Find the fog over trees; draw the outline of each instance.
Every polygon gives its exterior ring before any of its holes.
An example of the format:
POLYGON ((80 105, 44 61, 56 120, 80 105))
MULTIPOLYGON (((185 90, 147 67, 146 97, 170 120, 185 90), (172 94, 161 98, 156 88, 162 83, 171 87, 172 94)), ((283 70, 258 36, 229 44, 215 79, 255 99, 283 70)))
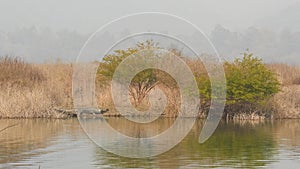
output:
MULTIPOLYGON (((300 64, 300 50, 299 46, 300 42, 300 32, 294 31, 287 29, 282 29, 276 32, 269 29, 263 28, 250 27, 245 30, 238 32, 228 29, 220 25, 217 25, 208 36, 215 46, 221 56, 227 60, 231 60, 247 50, 262 58, 266 62, 280 62, 292 64, 300 64)), ((91 34, 81 34, 75 31, 66 30, 54 31, 48 28, 40 28, 32 26, 34 27, 21 28, 11 31, 0 31, 0 55, 19 56, 30 62, 53 62, 59 60, 69 62, 71 62, 75 60, 81 48, 90 35, 91 34)), ((101 38, 111 42, 117 40, 115 35, 108 32, 106 32, 101 35, 97 36, 97 38, 101 38)), ((99 51, 101 45, 92 47, 99 51)), ((127 30, 128 35, 131 32, 127 30)), ((180 35, 183 36, 191 36, 189 35, 180 35)))
POLYGON ((293 32, 287 29, 282 30, 277 32, 259 28, 251 27, 242 32, 234 32, 227 29, 219 25, 217 25, 211 34, 210 37, 220 54, 222 56, 227 59, 232 59, 237 56, 242 52, 248 49, 256 55, 262 57, 264 61, 269 62, 280 62, 294 64, 299 64, 300 62, 299 58, 300 54, 300 50, 299 46, 300 42, 300 32, 293 32))

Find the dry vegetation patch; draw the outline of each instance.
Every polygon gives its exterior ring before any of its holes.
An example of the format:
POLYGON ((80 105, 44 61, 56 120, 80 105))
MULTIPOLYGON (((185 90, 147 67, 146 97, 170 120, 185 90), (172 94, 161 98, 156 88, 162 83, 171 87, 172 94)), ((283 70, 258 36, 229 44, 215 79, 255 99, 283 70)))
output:
POLYGON ((45 117, 60 117, 61 115, 55 112, 53 108, 56 107, 70 107, 72 103, 71 100, 71 89, 72 67, 69 65, 62 64, 48 65, 38 65, 25 63, 24 61, 19 58, 4 57, 0 59, 0 118, 22 118, 45 117))
POLYGON ((272 64, 268 65, 268 67, 277 74, 278 78, 281 83, 281 91, 274 96, 271 100, 270 103, 272 106, 275 118, 300 118, 300 66, 294 66, 282 64, 272 64))
MULTIPOLYGON (((72 64, 54 63, 56 64, 28 64, 19 58, 3 57, 0 60, 0 118, 17 118, 48 117, 57 118, 62 117, 62 114, 56 112, 54 108, 68 109, 72 109, 72 77, 73 71, 72 64)), ((281 64, 268 64, 267 67, 271 70, 276 73, 278 78, 281 83, 281 91, 271 98, 263 109, 258 115, 255 110, 247 114, 247 118, 242 114, 237 118, 254 119, 261 119, 261 115, 272 114, 267 117, 284 118, 300 118, 300 67, 281 64)), ((168 100, 164 114, 171 117, 176 116, 179 110, 180 100, 180 93, 174 79, 170 76, 162 72, 153 72, 157 75, 156 79, 159 83, 154 87, 161 89, 166 95, 168 100)), ((96 97, 100 108, 110 108, 110 113, 114 113, 114 104, 111 95, 110 83, 105 83, 101 74, 97 74, 96 89, 96 97)), ((207 73, 200 60, 185 60, 191 69, 196 77, 207 77, 207 73)), ((200 90, 201 100, 205 100, 205 96, 202 96, 200 90)), ((205 117, 205 113, 201 112, 201 117, 205 117)), ((205 108, 210 106, 200 103, 205 108)), ((204 79, 197 79, 200 81, 204 79)))

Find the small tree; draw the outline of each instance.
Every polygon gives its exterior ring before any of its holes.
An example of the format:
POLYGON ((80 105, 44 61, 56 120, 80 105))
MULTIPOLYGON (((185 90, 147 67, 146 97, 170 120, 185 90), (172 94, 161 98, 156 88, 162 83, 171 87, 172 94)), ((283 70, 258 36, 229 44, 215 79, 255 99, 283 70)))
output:
MULTIPOLYGON (((144 50, 149 50, 149 51, 153 50, 158 49, 158 48, 157 44, 150 40, 144 42, 138 43, 135 47, 126 49, 127 50, 115 50, 113 54, 106 55, 103 59, 103 62, 100 63, 100 68, 99 66, 98 73, 103 76, 105 81, 111 81, 113 77, 115 71, 119 64, 127 57, 133 55, 138 52, 144 50)), ((157 83, 158 83, 153 69, 147 69, 140 72, 132 79, 129 89, 130 93, 130 94, 134 102, 135 106, 138 106, 144 99, 150 91, 151 89, 155 87, 157 83)), ((120 73, 122 73, 124 78, 129 76, 125 75, 129 72, 124 71, 120 73)), ((121 77, 119 78, 122 78, 122 74, 121 77)))

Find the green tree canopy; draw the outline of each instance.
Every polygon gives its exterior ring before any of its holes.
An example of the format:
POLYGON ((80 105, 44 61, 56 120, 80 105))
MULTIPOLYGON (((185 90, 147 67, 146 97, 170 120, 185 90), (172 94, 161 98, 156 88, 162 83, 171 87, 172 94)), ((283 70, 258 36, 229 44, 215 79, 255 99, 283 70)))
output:
MULTIPOLYGON (((151 52, 152 51, 159 48, 157 43, 155 43, 151 40, 148 40, 144 42, 139 42, 135 47, 124 49, 126 50, 116 50, 111 54, 105 56, 100 64, 98 71, 98 72, 105 81, 111 81, 114 75, 115 71, 121 62, 126 58, 137 53, 137 52, 145 50, 148 52, 149 57, 152 57, 151 52)), ((131 80, 131 84, 129 90, 130 90, 130 94, 133 98, 136 106, 143 100, 152 88, 156 85, 157 81, 155 74, 153 69, 147 69, 140 72, 131 80)), ((129 71, 132 70, 128 67, 129 68, 121 71, 120 77, 116 78, 119 80, 122 80, 122 77, 128 77, 129 71)), ((141 56, 144 57, 146 56, 141 56)))

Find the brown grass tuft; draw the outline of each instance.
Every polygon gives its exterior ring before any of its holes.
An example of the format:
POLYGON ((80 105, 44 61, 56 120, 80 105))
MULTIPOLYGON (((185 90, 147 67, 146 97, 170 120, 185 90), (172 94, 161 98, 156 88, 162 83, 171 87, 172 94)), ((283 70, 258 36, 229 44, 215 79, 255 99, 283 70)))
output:
POLYGON ((282 64, 271 64, 267 66, 273 71, 276 72, 281 83, 282 84, 281 91, 274 96, 269 102, 269 106, 272 110, 275 118, 300 118, 300 66, 293 66, 282 64))
POLYGON ((34 65, 25 63, 21 58, 17 57, 13 58, 7 56, 5 57, 0 58, 0 86, 5 87, 3 86, 12 87, 18 87, 27 88, 35 85, 45 80, 44 76, 38 68, 34 65))
POLYGON ((54 110, 54 107, 59 107, 68 108, 72 107, 71 91, 72 75, 72 66, 64 64, 42 65, 29 64, 18 58, 2 57, 4 58, 0 58, 0 118, 22 118, 45 117, 53 117, 57 118, 62 116, 54 110))
POLYGON ((268 64, 267 67, 278 75, 278 79, 281 83, 283 85, 300 85, 300 66, 292 66, 284 64, 268 64))

